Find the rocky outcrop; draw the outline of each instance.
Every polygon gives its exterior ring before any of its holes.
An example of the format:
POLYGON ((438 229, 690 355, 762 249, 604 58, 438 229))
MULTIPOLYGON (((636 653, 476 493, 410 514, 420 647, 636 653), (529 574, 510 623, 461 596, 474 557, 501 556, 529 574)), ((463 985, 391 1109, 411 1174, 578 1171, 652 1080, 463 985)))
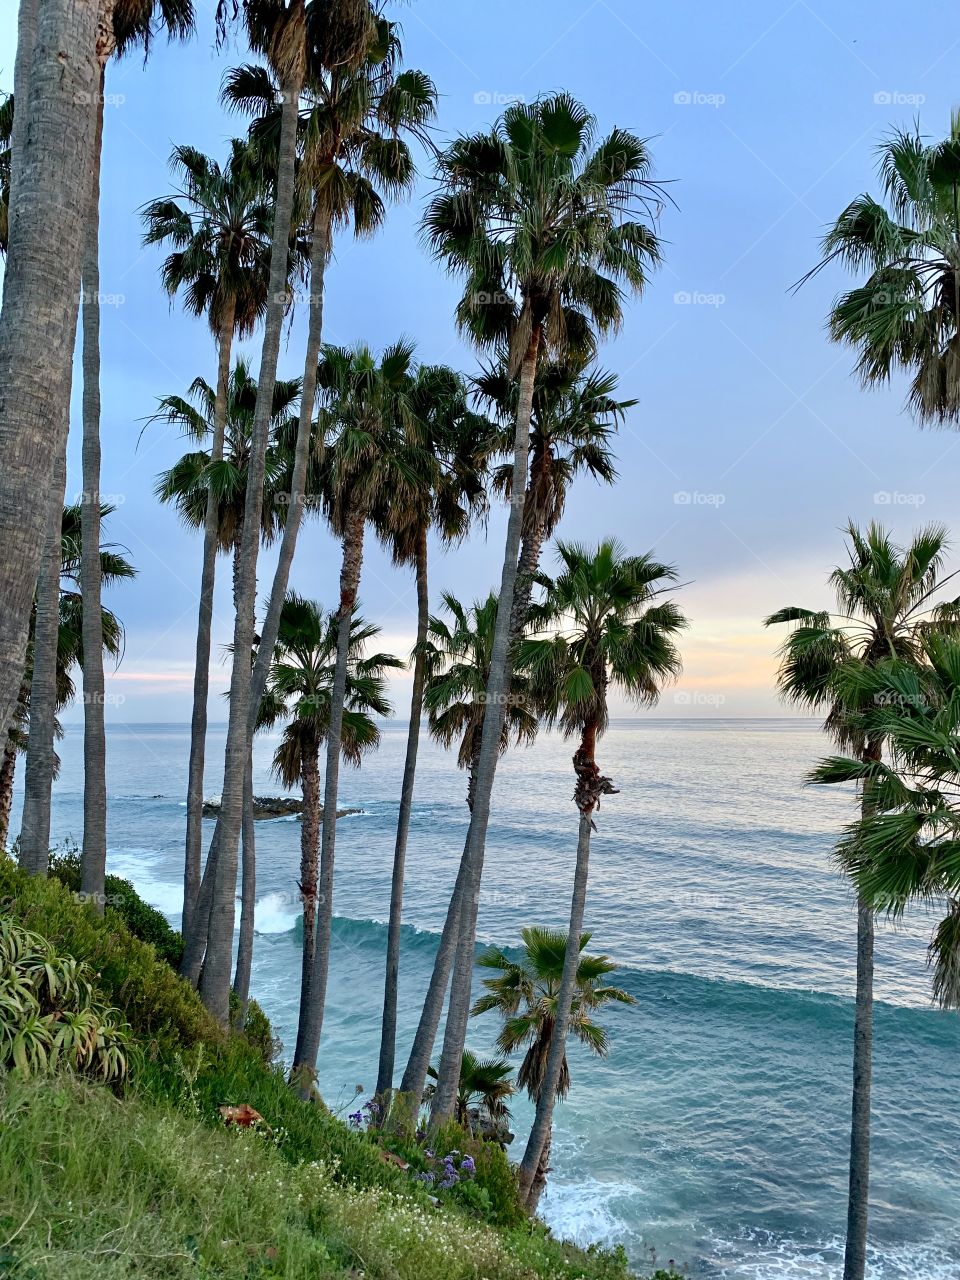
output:
MULTIPOLYGON (((302 815, 303 800, 292 797, 275 797, 253 796, 254 819, 265 820, 302 815)), ((216 817, 220 814, 221 800, 204 800, 203 805, 203 817, 216 817)), ((347 808, 337 811, 337 818, 360 814, 364 812, 361 808, 347 808)))

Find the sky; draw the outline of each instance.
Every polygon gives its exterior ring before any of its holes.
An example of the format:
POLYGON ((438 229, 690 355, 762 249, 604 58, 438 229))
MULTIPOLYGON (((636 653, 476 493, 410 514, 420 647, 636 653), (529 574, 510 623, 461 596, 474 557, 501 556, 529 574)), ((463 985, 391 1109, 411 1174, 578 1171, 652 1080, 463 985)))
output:
MULTIPOLYGON (((673 197, 659 224, 666 258, 642 299, 629 303, 622 332, 601 349, 600 364, 618 374, 623 396, 638 399, 615 443, 620 481, 612 489, 579 480, 568 502, 560 536, 589 543, 609 535, 676 565, 683 585, 677 597, 693 623, 683 639, 684 675, 652 714, 668 716, 767 716, 785 714, 774 685, 778 637, 760 619, 787 603, 829 607, 828 572, 843 559, 843 525, 879 519, 901 539, 926 522, 957 523, 960 440, 954 432, 920 431, 903 408, 904 383, 865 392, 853 374, 853 352, 830 343, 823 324, 832 299, 850 280, 831 267, 795 293, 790 287, 818 261, 819 238, 847 203, 864 189, 876 192, 876 146, 891 129, 914 124, 935 138, 949 129, 960 33, 955 6, 933 1, 912 9, 884 0, 858 0, 841 6, 777 0, 639 6, 629 0, 410 0, 387 9, 402 25, 405 64, 428 72, 440 94, 436 141, 489 126, 508 100, 564 88, 594 112, 601 133, 620 125, 649 139, 658 176, 673 197)), ((213 0, 197 0, 199 31, 187 46, 156 43, 147 66, 136 56, 108 66, 102 200, 103 494, 118 505, 104 536, 126 547, 140 575, 107 596, 127 628, 120 669, 108 673, 109 719, 140 722, 189 720, 201 541, 151 495, 157 474, 186 450, 174 429, 144 424, 162 394, 183 393, 197 375, 215 380, 215 352, 207 326, 168 302, 159 285, 160 250, 142 247, 141 205, 174 189, 167 161, 173 144, 189 143, 219 158, 246 122, 221 110, 218 99, 223 72, 249 57, 238 35, 227 49, 214 48, 213 0)), ((382 347, 403 334, 415 339, 419 359, 476 369, 476 355, 456 335, 451 319, 459 291, 421 246, 417 223, 432 185, 427 160, 414 198, 394 208, 374 242, 338 241, 327 280, 325 340, 382 347)), ((382 647, 408 654, 416 626, 414 583, 368 538, 361 595, 362 612, 383 628, 382 647)), ((432 549, 432 591, 478 598, 499 582, 505 509, 495 508, 486 533, 449 552, 432 549)), ((291 585, 326 604, 335 599, 340 557, 334 539, 314 520, 302 531, 291 585)), ((221 719, 229 672, 222 653, 232 634, 228 564, 222 560, 214 621, 213 718, 221 719)), ((12 88, 16 8, 7 0, 0 14, 0 90, 12 88)), ((67 495, 80 491, 79 377, 75 379, 67 495)), ((303 325, 295 321, 281 350, 281 376, 302 373, 303 325)), ((268 592, 274 557, 261 554, 260 596, 268 592)), ((399 715, 408 697, 406 676, 393 684, 399 715)), ((257 366, 260 339, 244 345, 257 366)))

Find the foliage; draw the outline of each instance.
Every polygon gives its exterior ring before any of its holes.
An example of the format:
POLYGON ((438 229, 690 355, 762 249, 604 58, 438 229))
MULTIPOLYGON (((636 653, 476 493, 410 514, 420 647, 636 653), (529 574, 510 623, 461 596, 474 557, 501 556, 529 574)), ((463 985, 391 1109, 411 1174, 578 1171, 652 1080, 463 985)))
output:
POLYGON ((907 401, 921 423, 955 426, 960 418, 960 333, 957 301, 960 275, 960 114, 953 112, 950 137, 931 145, 918 130, 895 130, 878 149, 882 200, 863 192, 846 207, 824 238, 822 261, 805 279, 834 261, 866 277, 861 284, 841 294, 831 309, 828 322, 832 338, 857 350, 857 371, 864 385, 886 384, 897 373, 912 374, 907 401))
MULTIPOLYGON (((477 963, 495 974, 482 980, 487 992, 476 1001, 471 1011, 474 1016, 490 1011, 498 1011, 504 1022, 496 1044, 507 1055, 525 1046, 526 1052, 517 1075, 517 1085, 536 1101, 542 1085, 555 1024, 557 1003, 568 936, 564 930, 528 927, 521 930, 524 946, 520 960, 513 960, 502 950, 494 948, 481 956, 477 963)), ((599 1056, 605 1056, 609 1048, 606 1033, 593 1019, 593 1011, 610 1003, 634 1004, 634 998, 622 989, 611 985, 605 979, 617 967, 609 957, 585 954, 591 934, 583 933, 580 942, 580 957, 570 1014, 569 1033, 599 1056)), ((569 1067, 564 1056, 556 1096, 565 1098, 570 1086, 569 1067)))
POLYGON ((0 857, 0 898, 4 901, 6 913, 29 929, 41 933, 58 950, 86 963, 95 974, 96 986, 107 1002, 118 1009, 137 1037, 153 1052, 180 1047, 188 1048, 202 1041, 217 1042, 221 1033, 200 1002, 194 990, 165 963, 158 962, 155 947, 134 937, 119 911, 107 903, 104 917, 99 917, 57 878, 28 877, 8 857, 0 857))
MULTIPOLYGON (((105 880, 106 905, 118 914, 133 937, 150 944, 158 957, 176 971, 182 958, 183 944, 181 935, 171 927, 163 913, 148 904, 142 899, 128 880, 108 874, 105 880)), ((74 848, 62 848, 51 852, 49 873, 75 895, 79 895, 81 882, 80 853, 74 848)))
POLYGON ((24 1077, 48 1074, 63 1066, 110 1083, 120 1083, 128 1072, 130 1039, 115 1010, 105 1006, 93 989, 89 967, 71 957, 59 954, 45 938, 24 929, 10 917, 0 918, 0 1068, 16 1071, 24 1077))

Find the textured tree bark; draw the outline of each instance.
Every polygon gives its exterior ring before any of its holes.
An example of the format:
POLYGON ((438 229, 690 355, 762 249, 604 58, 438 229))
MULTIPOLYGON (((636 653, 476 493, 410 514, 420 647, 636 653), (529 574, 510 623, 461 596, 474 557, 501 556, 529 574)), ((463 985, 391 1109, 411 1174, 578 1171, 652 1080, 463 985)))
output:
POLYGON ((548 1131, 542 1147, 538 1166, 527 1199, 527 1208, 531 1216, 535 1214, 547 1182, 547 1176, 550 1170, 550 1161, 552 1145, 552 1128, 548 1131))
POLYGON ((17 752, 14 740, 8 735, 0 760, 0 852, 7 848, 14 786, 17 752))
POLYGON ((300 891, 303 910, 303 926, 300 1009, 308 1007, 310 980, 316 945, 318 879, 318 863, 320 840, 320 783, 318 742, 315 749, 304 752, 301 774, 302 793, 300 891))
POLYGON ((340 578, 340 601, 338 613, 338 642, 327 737, 315 951, 306 986, 307 1002, 300 1012, 297 1041, 291 1079, 304 1101, 311 1096, 315 1080, 317 1055, 322 1031, 332 930, 336 820, 343 713, 346 689, 351 623, 359 588, 362 566, 365 511, 356 508, 347 518, 343 540, 343 559, 340 578))
POLYGON ((21 104, 24 109, 29 101, 30 71, 36 40, 39 0, 21 0, 18 12, 17 45, 14 69, 14 97, 15 111, 10 140, 11 162, 8 205, 8 232, 12 232, 13 213, 17 202, 20 163, 25 138, 27 114, 25 109, 16 112, 16 105, 21 104))
POLYGON ((20 103, 22 145, 16 166, 15 203, 10 212, 10 239, 0 324, 0 588, 0 732, 7 730, 19 694, 30 615, 36 585, 54 462, 62 450, 67 425, 62 400, 75 341, 86 208, 77 209, 77 193, 88 191, 93 141, 90 113, 76 108, 78 103, 93 102, 99 79, 95 52, 96 0, 49 0, 39 7, 26 103, 20 103))
POLYGON ((298 60, 295 69, 284 76, 278 173, 268 299, 247 481, 242 556, 241 598, 235 621, 228 726, 218 843, 206 949, 200 981, 200 995, 208 1009, 225 1028, 229 1023, 229 1000, 236 899, 238 846, 242 816, 243 781, 250 749, 251 672, 250 659, 254 639, 257 569, 266 451, 268 445, 287 282, 288 241, 293 214, 298 107, 303 72, 298 60))
POLYGON ((251 974, 255 924, 256 886, 256 840, 253 808, 252 759, 251 753, 244 782, 241 840, 242 869, 241 878, 241 911, 237 957, 233 988, 238 1000, 236 1016, 236 1028, 242 1029, 246 1019, 251 974))
MULTIPOLYGON (((196 647, 187 796, 183 911, 181 930, 185 939, 192 933, 201 873, 202 841, 202 815, 206 733, 208 720, 209 670, 212 639, 212 624, 218 544, 218 504, 212 488, 208 493, 205 512, 199 609, 196 647)), ((222 462, 228 401, 230 366, 235 317, 235 303, 230 299, 225 308, 218 344, 218 374, 214 410, 214 427, 210 453, 211 464, 222 462)))
POLYGON ((425 526, 418 531, 416 554, 416 578, 418 609, 417 646, 414 664, 410 719, 401 792, 392 876, 381 1039, 376 1096, 384 1101, 392 1088, 395 1065, 400 950, 405 862, 413 798, 425 683, 425 659, 422 648, 426 640, 429 622, 429 604, 427 550, 427 531, 425 526))
POLYGON ((493 647, 473 810, 464 853, 469 870, 462 909, 437 1086, 431 1109, 431 1123, 435 1125, 453 1116, 471 1001, 477 914, 486 834, 507 698, 512 676, 511 629, 522 527, 528 464, 529 429, 540 340, 540 325, 535 322, 521 367, 511 492, 513 496, 509 516, 493 647))
POLYGON ((106 857, 106 752, 104 714, 105 692, 102 619, 102 592, 100 550, 100 482, 101 460, 100 431, 100 341, 99 210, 106 56, 102 55, 99 89, 93 108, 95 117, 92 182, 90 186, 82 280, 83 296, 82 342, 82 469, 80 573, 83 653, 82 678, 84 713, 84 788, 81 892, 86 895, 96 914, 103 915, 106 857))
POLYGON ((872 909, 860 899, 858 903, 857 957, 857 983, 854 1030, 852 1106, 847 1231, 843 1280, 865 1280, 868 1217, 871 1111, 874 950, 874 917, 872 909))
MULTIPOLYGON (((46 875, 49 861, 51 803, 55 766, 55 741, 57 698, 57 661, 59 622, 62 518, 65 481, 65 454, 62 450, 55 464, 37 588, 29 721, 20 840, 20 865, 31 874, 46 875)), ((69 391, 62 410, 66 417, 69 391)))

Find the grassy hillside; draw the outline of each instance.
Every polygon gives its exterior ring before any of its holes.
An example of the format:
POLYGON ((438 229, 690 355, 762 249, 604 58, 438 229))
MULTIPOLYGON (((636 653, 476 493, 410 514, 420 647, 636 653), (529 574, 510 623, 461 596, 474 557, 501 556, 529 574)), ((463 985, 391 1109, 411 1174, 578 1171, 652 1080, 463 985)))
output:
POLYGON ((246 1035, 224 1036, 208 1017, 193 992, 126 923, 149 936, 160 926, 128 885, 99 921, 64 882, 28 879, 6 858, 0 861, 0 896, 5 914, 51 941, 59 953, 85 962, 100 999, 130 1025, 130 1076, 123 1087, 107 1088, 61 1070, 54 1078, 0 1073, 0 1276, 29 1280, 96 1276, 141 1278, 358 1277, 409 1280, 623 1280, 628 1273, 622 1251, 581 1250, 554 1239, 542 1224, 529 1222, 518 1209, 512 1170, 501 1150, 454 1130, 435 1142, 438 1155, 456 1146, 476 1158, 477 1174, 435 1204, 414 1174, 423 1164, 423 1149, 409 1147, 410 1170, 401 1169, 382 1149, 379 1135, 355 1133, 321 1105, 300 1103, 285 1084, 281 1067, 270 1061, 272 1042, 264 1016, 254 1006, 246 1035), (247 1130, 225 1127, 219 1107, 245 1103, 259 1111, 265 1123, 247 1130))

